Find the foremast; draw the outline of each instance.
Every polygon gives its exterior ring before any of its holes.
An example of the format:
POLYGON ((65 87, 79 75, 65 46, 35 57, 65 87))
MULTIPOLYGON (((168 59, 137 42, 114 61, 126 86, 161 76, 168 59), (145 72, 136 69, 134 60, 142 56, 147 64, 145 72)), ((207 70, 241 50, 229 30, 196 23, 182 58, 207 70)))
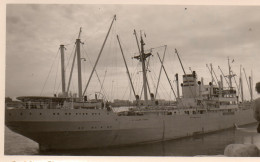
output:
POLYGON ((148 101, 147 88, 147 82, 146 69, 145 62, 148 57, 152 55, 151 53, 145 53, 144 50, 144 46, 145 44, 143 40, 142 33, 140 33, 140 40, 141 38, 140 43, 141 47, 140 51, 140 55, 134 57, 135 59, 140 60, 140 61, 142 64, 143 80, 144 97, 145 104, 146 106, 148 101))

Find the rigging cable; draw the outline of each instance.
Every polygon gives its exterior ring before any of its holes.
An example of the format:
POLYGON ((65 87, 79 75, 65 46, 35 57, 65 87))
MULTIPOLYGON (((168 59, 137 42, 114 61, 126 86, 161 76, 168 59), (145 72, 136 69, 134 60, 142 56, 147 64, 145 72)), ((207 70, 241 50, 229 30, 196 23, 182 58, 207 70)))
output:
POLYGON ((60 48, 59 48, 56 55, 54 60, 51 66, 50 71, 49 71, 46 79, 44 83, 43 87, 41 91, 40 96, 42 96, 42 94, 48 79, 53 66, 55 61, 56 60, 60 50, 60 48))
MULTIPOLYGON (((92 67, 93 69, 93 66, 91 60, 88 55, 84 47, 85 46, 82 46, 83 50, 86 54, 89 60, 90 64, 92 67)), ((99 83, 101 87, 102 84, 100 80, 100 78, 95 68, 94 70, 96 75, 99 83)), ((107 94, 104 88, 102 88, 102 90, 104 94, 105 99, 107 100, 107 94)))

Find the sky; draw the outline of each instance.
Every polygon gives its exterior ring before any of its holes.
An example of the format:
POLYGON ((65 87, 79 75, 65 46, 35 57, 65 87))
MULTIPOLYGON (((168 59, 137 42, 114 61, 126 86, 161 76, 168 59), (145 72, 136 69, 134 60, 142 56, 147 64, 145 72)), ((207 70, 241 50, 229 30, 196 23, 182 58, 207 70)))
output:
MULTIPOLYGON (((160 68, 157 51, 162 58, 164 51, 164 45, 167 45, 164 66, 175 90, 174 74, 184 75, 174 49, 178 50, 180 56, 186 72, 189 73, 191 69, 197 72, 199 80, 203 76, 205 84, 211 81, 211 76, 205 64, 212 64, 218 78, 220 74, 219 65, 226 76, 228 72, 228 56, 230 59, 232 70, 236 74, 237 83, 240 72, 240 64, 245 70, 248 78, 253 73, 253 83, 260 82, 259 62, 260 58, 260 6, 250 6, 174 5, 115 5, 93 4, 79 5, 75 4, 51 5, 46 4, 42 5, 38 4, 31 5, 25 4, 8 4, 6 10, 6 63, 5 96, 15 97, 20 96, 53 96, 61 91, 59 49, 60 44, 65 44, 66 83, 67 85, 69 76, 73 51, 80 27, 82 27, 81 39, 83 43, 81 47, 82 56, 86 61, 82 60, 83 86, 84 89, 110 25, 115 14, 117 18, 113 25, 96 69, 99 78, 94 74, 86 93, 91 98, 95 92, 101 92, 108 100, 119 99, 134 99, 131 90, 125 67, 116 37, 119 36, 136 91, 141 94, 141 67, 139 62, 131 58, 139 53, 133 33, 134 28, 137 32, 138 38, 140 40, 140 30, 143 34, 146 50, 152 49, 153 56, 150 56, 148 76, 151 92, 155 93, 156 86, 160 68), (102 82, 104 90, 101 90, 102 82)), ((174 99, 167 79, 162 71, 158 94, 159 99, 174 99)), ((70 91, 77 94, 77 70, 75 67, 70 91)), ((249 93, 244 74, 242 73, 244 85, 245 98, 249 100, 249 93)), ((254 97, 258 97, 255 90, 254 97)))

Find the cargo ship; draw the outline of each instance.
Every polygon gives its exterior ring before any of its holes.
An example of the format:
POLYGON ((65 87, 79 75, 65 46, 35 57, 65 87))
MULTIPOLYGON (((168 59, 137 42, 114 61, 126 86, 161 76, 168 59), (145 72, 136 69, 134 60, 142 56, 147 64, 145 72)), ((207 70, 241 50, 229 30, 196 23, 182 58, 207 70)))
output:
MULTIPOLYGON (((138 43, 139 51, 139 55, 133 57, 142 63, 143 79, 143 101, 136 93, 129 72, 126 62, 125 65, 135 100, 132 104, 127 107, 124 111, 115 111, 111 104, 105 100, 96 98, 91 100, 84 95, 88 87, 82 92, 80 44, 80 33, 76 43, 75 58, 77 55, 78 67, 78 95, 69 95, 65 85, 64 66, 64 45, 60 45, 61 58, 62 92, 57 96, 50 97, 36 96, 26 96, 16 97, 21 103, 12 105, 6 103, 5 114, 5 124, 9 129, 30 139, 38 143, 40 150, 57 150, 80 149, 131 145, 170 140, 227 129, 256 122, 253 117, 253 110, 250 103, 239 102, 237 96, 237 92, 233 86, 231 79, 233 76, 230 72, 228 76, 229 80, 229 87, 224 87, 223 78, 216 84, 210 83, 204 84, 203 79, 198 82, 197 73, 193 71, 187 74, 184 70, 183 79, 183 83, 179 83, 178 73, 175 75, 176 79, 177 93, 172 89, 177 100, 171 105, 160 105, 153 92, 148 95, 148 86, 146 72, 146 63, 147 59, 153 53, 145 53, 144 46, 145 44, 141 33, 138 43), (181 86, 182 95, 180 95, 179 88, 181 86)), ((95 70, 96 65, 101 54, 112 25, 116 18, 114 17, 91 74, 90 79, 95 70)), ((117 36, 122 55, 125 60, 124 54, 120 43, 119 36, 117 36)), ((161 66, 167 76, 165 68, 160 58, 161 66)), ((135 31, 136 40, 137 36, 135 31)), ((89 84, 90 78, 87 84, 89 84)))

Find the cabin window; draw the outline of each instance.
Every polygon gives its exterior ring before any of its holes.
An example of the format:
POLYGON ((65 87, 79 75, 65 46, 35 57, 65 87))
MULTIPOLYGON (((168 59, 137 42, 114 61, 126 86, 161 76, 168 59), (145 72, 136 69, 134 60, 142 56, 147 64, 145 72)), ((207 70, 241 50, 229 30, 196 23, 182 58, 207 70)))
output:
POLYGON ((11 113, 9 113, 9 116, 11 116, 11 113))
POLYGON ((75 114, 78 115, 78 113, 75 114))
POLYGON ((71 115, 71 113, 68 114, 71 115))
POLYGON ((20 113, 20 115, 23 115, 23 113, 20 113))
POLYGON ((55 113, 52 114, 55 115, 55 113))
POLYGON ((42 115, 42 113, 39 114, 42 115))
POLYGON ((67 115, 67 113, 64 114, 67 115))

